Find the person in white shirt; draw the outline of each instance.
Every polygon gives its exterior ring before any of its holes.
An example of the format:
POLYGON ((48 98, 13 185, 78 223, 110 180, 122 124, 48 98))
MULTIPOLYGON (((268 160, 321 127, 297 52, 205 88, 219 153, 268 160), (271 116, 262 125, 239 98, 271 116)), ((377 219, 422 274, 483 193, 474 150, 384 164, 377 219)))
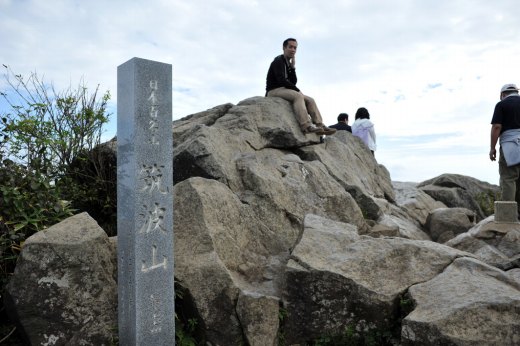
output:
POLYGON ((363 141, 371 151, 373 155, 377 147, 376 142, 376 136, 374 128, 374 124, 370 120, 370 115, 367 109, 362 107, 356 111, 355 120, 352 126, 352 133, 356 136, 363 140, 363 141))

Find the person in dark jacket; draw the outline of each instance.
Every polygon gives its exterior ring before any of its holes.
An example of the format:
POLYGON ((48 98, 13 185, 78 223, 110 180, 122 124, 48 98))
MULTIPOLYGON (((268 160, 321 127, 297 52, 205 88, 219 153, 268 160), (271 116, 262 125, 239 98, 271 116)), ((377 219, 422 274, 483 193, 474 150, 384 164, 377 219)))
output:
POLYGON ((338 122, 337 124, 329 126, 331 127, 329 128, 334 128, 337 130, 343 130, 348 131, 352 133, 351 125, 350 127, 348 124, 348 114, 346 113, 340 113, 337 118, 338 122))
POLYGON ((266 81, 266 96, 271 97, 279 97, 292 102, 295 114, 301 128, 304 133, 315 133, 319 135, 327 135, 335 133, 337 129, 332 129, 324 125, 321 115, 313 98, 303 94, 296 85, 297 81, 295 66, 295 56, 298 44, 295 38, 288 38, 283 43, 283 54, 276 57, 271 64, 268 71, 266 81))

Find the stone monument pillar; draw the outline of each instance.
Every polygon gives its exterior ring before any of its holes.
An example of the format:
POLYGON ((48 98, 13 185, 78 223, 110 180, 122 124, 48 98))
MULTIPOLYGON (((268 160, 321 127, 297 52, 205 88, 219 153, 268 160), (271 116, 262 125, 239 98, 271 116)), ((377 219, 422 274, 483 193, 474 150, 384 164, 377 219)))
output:
POLYGON ((494 221, 500 223, 518 223, 518 216, 517 201, 494 201, 494 208, 495 214, 494 221))
POLYGON ((119 344, 124 346, 133 345, 175 345, 173 214, 173 201, 172 190, 173 186, 172 107, 172 65, 138 58, 133 58, 118 67, 117 97, 117 208, 118 250, 118 304, 119 344))

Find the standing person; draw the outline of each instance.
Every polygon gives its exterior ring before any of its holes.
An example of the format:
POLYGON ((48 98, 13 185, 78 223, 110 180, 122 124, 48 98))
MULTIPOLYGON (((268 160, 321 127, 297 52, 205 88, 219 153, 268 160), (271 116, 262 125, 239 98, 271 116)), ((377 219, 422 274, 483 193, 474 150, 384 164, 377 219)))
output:
POLYGON ((500 95, 500 101, 496 104, 491 122, 491 147, 489 155, 492 162, 496 160, 496 144, 500 138, 500 146, 499 169, 501 192, 502 194, 501 199, 504 201, 516 201, 520 207, 520 144, 520 103, 519 90, 515 84, 506 84, 501 88, 500 95))
POLYGON ((348 125, 348 114, 346 113, 340 113, 337 118, 338 123, 334 125, 331 125, 330 128, 334 128, 337 130, 343 130, 348 131, 352 133, 352 129, 350 125, 348 125))
POLYGON ((266 81, 266 96, 271 97, 280 97, 292 103, 297 120, 303 133, 315 133, 319 135, 327 135, 335 133, 337 130, 326 127, 323 123, 321 115, 313 98, 303 94, 297 86, 296 88, 297 79, 295 67, 295 56, 297 48, 297 41, 293 38, 288 38, 283 43, 283 54, 276 57, 271 64, 268 71, 266 81))
POLYGON ((370 115, 367 109, 362 107, 356 111, 355 120, 352 126, 352 134, 362 139, 365 143, 374 155, 376 148, 376 136, 374 128, 374 124, 370 120, 370 115))

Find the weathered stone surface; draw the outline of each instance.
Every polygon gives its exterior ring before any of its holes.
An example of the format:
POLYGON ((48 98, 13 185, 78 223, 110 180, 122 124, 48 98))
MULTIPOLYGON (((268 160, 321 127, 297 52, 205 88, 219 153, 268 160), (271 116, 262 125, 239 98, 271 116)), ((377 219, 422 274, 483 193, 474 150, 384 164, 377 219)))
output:
POLYGON ((406 207, 391 203, 384 199, 374 199, 379 206, 382 212, 382 216, 377 220, 377 224, 384 228, 397 230, 396 236, 409 239, 422 240, 430 240, 428 234, 424 232, 423 228, 415 216, 408 214, 406 207))
POLYGON ((443 175, 430 179, 418 184, 417 186, 436 200, 443 202, 447 207, 460 207, 475 211, 480 221, 494 213, 493 201, 497 200, 500 192, 499 187, 476 179, 471 177, 455 174, 443 174, 443 175))
POLYGON ((461 188, 451 188, 443 187, 432 185, 427 185, 419 187, 426 193, 436 200, 443 202, 447 206, 451 208, 458 208, 456 207, 465 208, 474 211, 478 216, 480 220, 486 217, 486 216, 479 205, 467 191, 461 188))
POLYGON ((268 296, 263 296, 255 293, 247 292, 242 292, 239 296, 237 304, 237 313, 246 338, 250 346, 278 346, 279 309, 279 298, 268 296))
POLYGON ((258 193, 246 196, 244 204, 227 186, 217 181, 193 177, 174 186, 174 203, 176 276, 189 291, 192 296, 207 330, 208 340, 221 344, 233 334, 237 337, 241 334, 235 312, 237 295, 241 289, 269 295, 278 295, 281 266, 280 260, 288 256, 288 252, 300 235, 298 219, 303 219, 305 210, 332 215, 336 214, 339 219, 351 220, 365 226, 359 211, 349 217, 356 204, 347 193, 338 186, 330 188, 323 184, 318 196, 310 191, 316 191, 316 185, 306 187, 307 182, 316 182, 315 174, 322 171, 321 164, 314 162, 306 163, 290 157, 283 160, 273 152, 264 159, 270 161, 282 160, 280 165, 274 176, 287 177, 285 183, 279 182, 267 170, 273 165, 252 159, 249 164, 242 162, 244 174, 248 176, 247 181, 258 193), (204 285, 208 275, 213 278, 211 286, 204 285), (224 300, 221 291, 228 292, 224 300), (308 193, 301 193, 303 187, 308 193), (257 191, 266 188, 261 194, 257 191), (344 207, 350 204, 352 208, 344 207))
POLYGON ((380 213, 375 203, 368 197, 385 198, 391 201, 395 200, 395 195, 391 182, 389 173, 384 166, 379 165, 372 154, 358 137, 354 136, 349 131, 338 131, 337 133, 326 138, 324 145, 302 147, 298 150, 303 160, 319 160, 326 166, 330 174, 350 193, 351 193, 367 216, 372 219, 376 220, 380 213))
POLYGON ((487 183, 479 180, 472 177, 456 174, 449 174, 443 174, 439 176, 422 182, 418 184, 418 187, 429 185, 433 185, 442 187, 453 188, 461 188, 468 192, 472 197, 477 198, 483 194, 495 197, 497 197, 500 192, 499 186, 487 183))
POLYGON ((409 293, 416 306, 414 310, 403 320, 402 331, 402 345, 520 345, 520 282, 518 278, 474 259, 466 258, 459 258, 442 273, 431 280, 411 287, 409 293))
MULTIPOLYGON (((221 107, 194 115, 188 119, 195 124, 190 127, 185 119, 174 122, 174 164, 176 168, 174 173, 176 182, 195 176, 218 180, 225 184, 235 193, 250 195, 251 183, 244 178, 244 163, 255 161, 268 165, 265 169, 277 170, 278 175, 286 176, 288 168, 275 166, 270 169, 269 165, 277 164, 276 160, 270 160, 269 155, 294 156, 293 161, 322 163, 319 168, 324 176, 316 177, 314 188, 321 188, 324 181, 330 180, 331 175, 337 182, 335 188, 347 191, 356 201, 354 209, 361 210, 370 218, 377 218, 379 214, 378 205, 372 201, 372 197, 382 197, 392 200, 394 196, 388 171, 376 162, 372 154, 360 157, 363 146, 361 142, 352 136, 347 142, 334 138, 328 138, 326 143, 319 145, 319 136, 312 134, 304 135, 299 128, 290 103, 280 98, 271 98, 255 97, 243 101, 234 106, 221 107)), ((268 179, 283 182, 289 180, 274 176, 268 179)))
POLYGON ((112 236, 114 237, 109 237, 109 250, 111 255, 112 253, 112 260, 114 268, 114 280, 117 284, 118 277, 117 276, 117 236, 112 236))
POLYGON ((425 227, 429 232, 431 239, 436 242, 443 243, 453 238, 459 234, 466 232, 476 224, 476 216, 473 211, 463 208, 440 208, 431 212, 427 219, 425 227))
POLYGON ((295 148, 306 145, 319 143, 319 136, 312 134, 304 135, 299 128, 294 116, 290 103, 280 98, 271 98, 256 97, 242 101, 237 106, 225 105, 178 120, 173 122, 174 148, 174 182, 178 182, 187 178, 197 176, 218 180, 226 184, 234 191, 241 188, 237 184, 239 180, 234 164, 237 157, 242 154, 252 153, 263 148, 295 148))
POLYGON ((368 234, 369 235, 376 238, 385 236, 388 237, 397 237, 401 236, 400 232, 399 231, 399 226, 396 224, 389 224, 391 225, 385 224, 375 224, 371 229, 368 234))
POLYGON ((395 322, 399 307, 399 297, 413 284, 429 280, 439 274, 456 258, 465 254, 440 244, 427 241, 415 241, 399 238, 373 238, 365 236, 359 236, 352 225, 322 222, 320 227, 307 227, 307 223, 301 239, 292 254, 286 270, 286 284, 283 296, 288 314, 285 326, 286 340, 290 343, 304 343, 325 334, 341 333, 349 326, 364 329, 386 331, 395 322))
POLYGON ((215 253, 226 268, 243 276, 250 282, 257 282, 263 280, 264 271, 269 262, 267 257, 288 251, 287 246, 298 237, 299 233, 295 230, 289 230, 284 234, 275 232, 266 227, 248 205, 244 204, 224 185, 216 181, 199 178, 192 178, 174 186, 175 245, 175 254, 181 259, 176 270, 176 276, 184 281, 183 269, 188 270, 199 255, 204 256, 215 253))
POLYGON ((393 181, 392 185, 395 191, 396 199, 396 204, 405 210, 407 216, 412 218, 419 226, 425 226, 428 215, 435 209, 446 208, 445 204, 434 199, 426 193, 418 188, 416 183, 404 182, 397 182, 393 181))
POLYGON ((445 244, 454 248, 474 254, 477 258, 486 263, 504 270, 520 267, 520 224, 514 223, 500 223, 494 222, 494 217, 490 216, 476 225, 467 232, 461 234, 447 242, 445 244))
POLYGON ((308 213, 318 214, 338 221, 349 222, 364 230, 368 229, 361 210, 354 199, 335 180, 331 178, 325 166, 320 161, 302 161, 298 156, 271 149, 264 149, 253 155, 241 156, 236 163, 244 188, 239 194, 241 201, 248 204, 270 229, 276 229, 285 224, 300 233, 304 216, 308 213))
POLYGON ((495 201, 494 205, 495 215, 495 221, 498 222, 514 222, 514 223, 518 222, 518 215, 517 202, 513 201, 495 201))
POLYGON ((176 185, 174 189, 174 203, 175 251, 176 261, 175 276, 192 297, 198 314, 197 319, 203 322, 207 339, 217 345, 233 344, 241 342, 242 334, 235 309, 240 290, 230 271, 242 271, 243 275, 248 276, 253 280, 260 275, 261 264, 266 262, 268 251, 262 243, 265 238, 253 238, 250 227, 251 217, 235 195, 224 185, 216 181, 199 178, 193 178, 176 185))
POLYGON ((434 210, 440 208, 446 208, 445 204, 435 200, 423 191, 417 188, 417 184, 408 182, 391 182, 395 192, 395 203, 390 203, 387 199, 375 198, 373 200, 378 206, 382 214, 377 221, 377 227, 372 228, 370 234, 377 237, 383 234, 389 236, 396 236, 409 239, 422 240, 431 240, 430 236, 424 231, 428 215, 434 210))
POLYGON ((375 236, 380 229, 387 229, 386 234, 409 239, 422 240, 430 240, 430 236, 424 232, 424 227, 426 219, 430 212, 439 207, 445 207, 443 203, 436 201, 421 190, 417 189, 415 183, 392 182, 395 192, 395 203, 390 203, 387 199, 374 198, 374 201, 379 205, 382 215, 377 221, 379 226, 372 229, 371 234, 375 236), (387 232, 391 230, 398 230, 394 234, 387 232))
POLYGON ((20 323, 27 338, 34 345, 110 345, 117 334, 117 287, 114 277, 115 270, 111 248, 107 235, 88 214, 82 213, 67 219, 43 231, 38 232, 26 240, 14 274, 8 285, 8 292, 12 306, 10 310, 20 323))

